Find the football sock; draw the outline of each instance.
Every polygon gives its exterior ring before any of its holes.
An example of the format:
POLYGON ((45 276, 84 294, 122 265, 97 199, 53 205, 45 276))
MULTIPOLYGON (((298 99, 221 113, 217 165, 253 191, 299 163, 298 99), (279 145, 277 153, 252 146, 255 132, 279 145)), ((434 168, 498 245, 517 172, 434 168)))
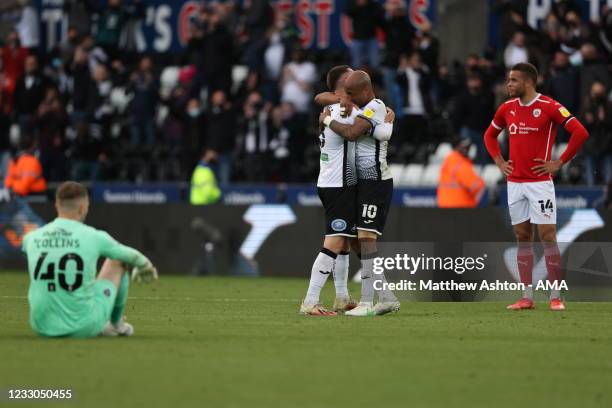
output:
POLYGON ((396 302, 397 299, 393 292, 387 288, 387 281, 384 273, 379 274, 374 274, 374 281, 382 281, 378 286, 383 288, 378 291, 379 301, 384 302, 396 302))
POLYGON ((111 314, 111 323, 115 325, 120 321, 123 315, 124 310, 127 303, 129 282, 129 277, 127 272, 122 274, 122 276, 113 308, 111 314))
POLYGON ((329 276, 334 271, 337 255, 333 252, 323 247, 315 260, 315 261, 312 267, 310 282, 304 304, 311 305, 318 304, 321 290, 325 284, 329 276))
MULTIPOLYGON (((544 243, 544 251, 546 266, 548 274, 548 281, 552 283, 559 283, 561 279, 561 257, 559 249, 557 243, 554 242, 550 243, 544 243)), ((560 298, 560 289, 551 289, 550 299, 560 298)))
POLYGON ((334 283, 336 291, 336 297, 347 298, 350 296, 348 291, 347 284, 349 268, 349 252, 343 251, 336 257, 336 264, 334 270, 334 283))
POLYGON ((378 278, 373 273, 373 267, 374 259, 378 256, 377 252, 373 252, 368 254, 362 254, 361 261, 362 266, 361 273, 361 297, 360 302, 373 302, 374 294, 374 279, 378 278))
POLYGON ((534 261, 534 257, 532 243, 519 243, 517 254, 517 263, 521 282, 525 285, 523 298, 533 299, 533 287, 527 285, 532 285, 532 274, 534 261))

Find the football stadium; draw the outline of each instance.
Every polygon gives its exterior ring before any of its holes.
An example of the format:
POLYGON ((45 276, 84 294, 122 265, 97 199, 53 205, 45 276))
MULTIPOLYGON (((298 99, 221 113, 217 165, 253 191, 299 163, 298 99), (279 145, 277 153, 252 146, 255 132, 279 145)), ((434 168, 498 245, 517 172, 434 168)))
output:
POLYGON ((448 407, 612 407, 612 2, 608 0, 1 0, 0 17, 0 405, 10 407, 448 407))

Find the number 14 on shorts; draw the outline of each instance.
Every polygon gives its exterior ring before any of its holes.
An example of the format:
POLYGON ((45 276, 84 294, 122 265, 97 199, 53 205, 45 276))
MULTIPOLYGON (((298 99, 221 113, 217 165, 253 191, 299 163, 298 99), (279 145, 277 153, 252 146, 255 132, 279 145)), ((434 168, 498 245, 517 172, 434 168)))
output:
POLYGON ((545 214, 546 210, 550 210, 550 212, 553 212, 554 211, 554 207, 552 201, 549 199, 545 200, 539 200, 538 203, 540 204, 541 212, 545 214))

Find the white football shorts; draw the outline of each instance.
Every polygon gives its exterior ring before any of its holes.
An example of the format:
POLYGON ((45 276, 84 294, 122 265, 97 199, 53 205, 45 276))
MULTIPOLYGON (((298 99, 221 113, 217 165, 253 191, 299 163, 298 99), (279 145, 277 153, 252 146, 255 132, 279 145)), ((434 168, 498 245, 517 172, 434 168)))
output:
POLYGON ((507 185, 508 193, 508 205, 512 225, 519 224, 528 220, 533 224, 556 224, 557 214, 554 183, 551 179, 546 181, 517 183, 508 181, 507 185))

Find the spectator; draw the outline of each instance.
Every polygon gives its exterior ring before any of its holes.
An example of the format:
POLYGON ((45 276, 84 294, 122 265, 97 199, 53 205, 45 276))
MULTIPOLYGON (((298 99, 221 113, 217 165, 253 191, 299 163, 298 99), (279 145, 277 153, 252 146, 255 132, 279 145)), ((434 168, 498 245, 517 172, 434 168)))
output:
POLYGON ((208 149, 216 155, 216 170, 217 178, 221 185, 229 184, 231 177, 232 153, 234 149, 235 142, 236 122, 236 114, 225 93, 219 90, 213 93, 206 120, 207 126, 206 134, 207 136, 206 145, 208 149))
POLYGON ((385 90, 390 102, 396 111, 400 112, 401 106, 401 91, 397 86, 395 81, 397 68, 399 64, 399 59, 402 54, 409 55, 413 50, 413 45, 415 37, 415 29, 409 21, 406 13, 404 1, 399 0, 389 0, 385 2, 385 8, 387 15, 384 25, 386 44, 384 57, 382 63, 383 78, 385 86, 385 90))
POLYGON ((43 175, 43 169, 41 164, 35 154, 35 139, 29 134, 25 133, 21 135, 20 146, 20 151, 16 157, 10 161, 4 186, 16 195, 24 197, 26 196, 44 194, 46 191, 47 185, 43 175))
POLYGON ((579 74, 577 70, 569 64, 569 57, 561 51, 557 51, 554 55, 554 59, 544 84, 544 93, 558 101, 572 112, 577 112, 580 100, 579 74))
POLYGON ((98 10, 98 28, 96 38, 96 43, 103 48, 108 55, 113 59, 119 55, 119 45, 121 34, 123 28, 130 18, 141 17, 144 15, 144 7, 141 0, 133 0, 132 5, 128 6, 123 4, 122 0, 108 0, 107 6, 98 10))
POLYGON ((407 56, 403 54, 400 58, 400 64, 397 79, 398 83, 402 90, 404 97, 403 115, 400 121, 401 138, 393 138, 391 143, 395 144, 409 141, 412 143, 418 144, 427 141, 429 137, 428 120, 428 115, 432 112, 431 89, 431 79, 427 67, 422 64, 421 58, 419 53, 416 51, 407 56))
POLYGON ((110 96, 113 85, 109 77, 108 68, 104 65, 100 64, 95 67, 93 74, 93 81, 90 85, 87 96, 88 102, 87 107, 88 115, 91 126, 90 130, 93 137, 104 142, 110 135, 110 130, 115 110, 110 100, 110 96))
POLYGON ((291 176, 296 173, 292 166, 290 155, 290 143, 292 138, 290 128, 285 118, 284 106, 277 106, 272 111, 272 135, 270 145, 271 155, 273 159, 271 162, 272 167, 271 171, 274 181, 284 181, 282 182, 292 181, 291 176))
POLYGON ((275 23, 268 33, 267 40, 263 47, 262 60, 262 88, 264 99, 273 104, 278 104, 280 100, 279 84, 283 70, 283 66, 289 62, 290 52, 297 45, 297 37, 293 31, 288 28, 288 17, 286 13, 279 13, 276 18, 275 23))
POLYGON ((39 18, 37 10, 33 1, 31 0, 24 0, 20 18, 16 26, 16 30, 18 31, 21 44, 28 49, 35 52, 40 43, 39 28, 39 18))
POLYGON ((378 69, 379 63, 379 50, 378 41, 376 37, 376 28, 383 25, 383 11, 379 3, 373 0, 347 0, 345 14, 352 19, 353 32, 353 36, 350 48, 351 52, 351 64, 354 69, 366 67, 373 69, 378 69))
POLYGON ((585 155, 585 172, 587 184, 592 186, 598 183, 608 184, 612 182, 612 104, 607 98, 607 90, 603 83, 599 82, 594 82, 591 87, 590 95, 586 101, 581 115, 583 119, 585 126, 589 132, 590 136, 585 145, 584 151, 585 155))
POLYGON ((46 79, 40 74, 37 56, 29 55, 25 61, 24 75, 17 83, 14 96, 14 110, 20 126, 25 127, 31 125, 39 106, 45 95, 45 90, 48 85, 46 79))
POLYGON ((102 179, 102 169, 107 160, 107 156, 104 151, 101 141, 91 136, 89 126, 86 121, 81 121, 75 124, 76 135, 75 140, 71 143, 71 147, 68 155, 72 163, 70 176, 72 180, 79 181, 96 181, 102 179))
POLYGON ((64 180, 66 175, 65 138, 65 131, 67 123, 67 115, 59 97, 59 91, 54 87, 46 88, 45 97, 38 108, 36 123, 38 131, 38 145, 40 152, 40 159, 46 181, 60 181, 64 180))
POLYGON ((494 112, 494 96, 491 90, 485 88, 482 78, 477 74, 472 74, 467 78, 466 85, 466 90, 458 96, 455 102, 455 125, 459 132, 460 136, 464 139, 473 141, 477 150, 477 154, 475 158, 475 163, 484 163, 487 159, 487 153, 483 141, 483 135, 489 124, 494 112))
POLYGON ((210 15, 206 35, 205 34, 202 53, 205 63, 205 67, 204 71, 209 94, 217 90, 221 90, 227 93, 231 90, 232 80, 231 76, 234 59, 234 51, 233 38, 220 14, 215 12, 210 15))
POLYGON ((216 155, 208 149, 203 155, 202 158, 194 170, 191 179, 190 202, 193 205, 208 205, 213 204, 218 201, 221 195, 221 191, 218 186, 215 177, 215 175, 211 168, 216 160, 216 155))
POLYGON ((311 105, 312 97, 312 87, 316 78, 316 68, 314 64, 306 59, 306 52, 300 48, 296 47, 293 51, 291 60, 283 69, 283 73, 280 85, 282 89, 281 97, 281 101, 291 103, 299 114, 307 114, 311 105))
POLYGON ((257 70, 259 65, 259 58, 258 54, 262 43, 265 39, 265 35, 273 21, 273 11, 268 0, 250 0, 245 3, 245 19, 244 23, 245 27, 246 41, 244 55, 244 62, 250 70, 257 70))
POLYGON ((160 85, 154 73, 152 58, 145 56, 140 60, 138 70, 131 75, 128 87, 128 91, 132 96, 129 110, 130 122, 131 142, 132 146, 137 146, 143 143, 152 147, 156 140, 155 121, 156 110, 159 98, 158 90, 160 85))
POLYGON ((241 138, 241 142, 239 146, 240 154, 243 167, 243 179, 249 182, 264 182, 268 180, 270 155, 269 148, 271 128, 268 107, 265 107, 263 99, 260 93, 255 91, 249 94, 245 103, 243 112, 244 116, 240 132, 241 138))
POLYGON ((71 115, 74 123, 87 120, 87 114, 89 102, 90 92, 93 92, 94 85, 89 66, 89 54, 85 47, 79 45, 75 50, 74 56, 71 64, 68 69, 69 76, 72 84, 72 107, 73 111, 71 115))
MULTIPOLYGON (((9 94, 11 98, 18 80, 24 75, 25 62, 28 55, 29 54, 27 49, 21 46, 18 33, 15 31, 11 31, 8 35, 6 44, 2 49, 2 66, 4 74, 5 86, 9 94)), ((10 100, 6 102, 12 105, 10 100)))
MULTIPOLYGON (((7 96, 4 92, 0 92, 0 180, 4 180, 10 159, 10 148, 9 135, 11 123, 10 115, 10 111, 3 108, 5 99, 7 96)), ((2 76, 0 73, 0 81, 2 76)))
POLYGON ((589 37, 589 31, 587 26, 583 23, 579 13, 579 11, 571 10, 565 13, 564 18, 564 23, 561 30, 561 37, 562 41, 560 46, 562 51, 568 54, 571 54, 577 51, 580 47, 585 39, 589 37))
POLYGON ((424 22, 417 34, 416 38, 417 44, 417 48, 425 65, 428 69, 429 73, 433 76, 437 75, 438 69, 439 47, 439 40, 433 35, 431 22, 424 22))
POLYGON ((437 191, 437 200, 439 208, 473 208, 477 207, 485 190, 485 186, 484 182, 474 169, 469 153, 472 142, 470 139, 465 138, 458 141, 454 144, 454 149, 445 159, 441 167, 439 183, 437 191))
POLYGON ((579 59, 581 59, 580 76, 580 89, 581 100, 585 99, 589 96, 591 88, 594 82, 601 82, 609 90, 612 84, 609 69, 600 57, 596 48, 592 43, 584 43, 580 49, 579 59))
POLYGON ((78 35, 88 35, 91 31, 91 16, 95 8, 95 0, 64 0, 63 4, 63 8, 68 20, 68 26, 75 30, 78 35))
POLYGON ((504 63, 506 68, 510 68, 516 64, 524 62, 529 62, 529 53, 526 45, 526 41, 525 34, 521 31, 514 33, 510 42, 505 49, 504 54, 504 63))

